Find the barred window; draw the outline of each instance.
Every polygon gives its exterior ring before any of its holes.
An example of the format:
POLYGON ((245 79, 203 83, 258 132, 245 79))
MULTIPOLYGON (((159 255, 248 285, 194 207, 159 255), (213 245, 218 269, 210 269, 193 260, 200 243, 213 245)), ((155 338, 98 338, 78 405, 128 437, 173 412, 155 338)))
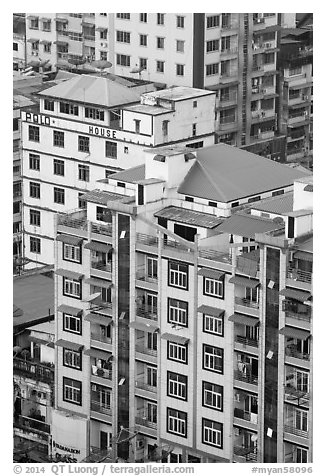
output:
POLYGON ((83 152, 89 153, 90 151, 90 138, 86 136, 78 136, 78 151, 83 152))
POLYGON ((64 147, 64 132, 60 131, 53 130, 53 145, 57 147, 64 147))
POLYGON ((81 263, 81 247, 65 243, 63 243, 63 260, 77 262, 77 263, 81 263))

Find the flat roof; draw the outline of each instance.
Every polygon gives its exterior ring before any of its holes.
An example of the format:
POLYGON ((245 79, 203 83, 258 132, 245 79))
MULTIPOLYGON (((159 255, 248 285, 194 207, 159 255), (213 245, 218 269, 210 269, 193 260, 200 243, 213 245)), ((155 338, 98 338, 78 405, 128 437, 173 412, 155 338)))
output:
POLYGON ((152 115, 160 115, 170 113, 172 113, 171 109, 166 108, 158 106, 154 106, 143 104, 135 104, 137 105, 127 106, 129 107, 124 107, 124 110, 135 112, 152 115))
POLYGON ((13 283, 13 299, 14 307, 18 307, 22 312, 22 315, 20 312, 14 313, 13 320, 14 327, 27 327, 47 319, 50 320, 54 319, 54 278, 41 274, 30 274, 14 277, 13 283))
POLYGON ((156 91, 150 93, 146 93, 142 96, 154 99, 156 98, 164 100, 169 100, 176 101, 198 97, 202 96, 215 95, 215 93, 211 91, 183 86, 178 86, 156 91))
POLYGON ((222 219, 215 215, 174 206, 169 206, 160 210, 153 215, 156 217, 161 217, 170 220, 178 222, 210 229, 214 228, 222 222, 222 219))
POLYGON ((272 220, 259 217, 247 214, 243 214, 237 213, 226 219, 223 224, 218 227, 217 231, 221 232, 249 238, 254 238, 256 233, 265 233, 273 230, 282 229, 285 225, 277 223, 272 220))
POLYGON ((171 146, 165 146, 152 148, 148 148, 144 149, 144 153, 145 152, 155 153, 157 155, 168 156, 172 156, 176 155, 193 153, 193 152, 199 150, 190 147, 175 145, 171 146))
POLYGON ((197 159, 178 189, 179 193, 210 200, 225 203, 261 194, 265 192, 282 188, 293 185, 294 181, 308 174, 302 172, 253 153, 222 143, 203 148, 197 150, 197 159))
POLYGON ((55 335, 55 323, 53 319, 53 321, 49 321, 41 323, 34 325, 28 327, 28 330, 32 331, 37 332, 55 335))

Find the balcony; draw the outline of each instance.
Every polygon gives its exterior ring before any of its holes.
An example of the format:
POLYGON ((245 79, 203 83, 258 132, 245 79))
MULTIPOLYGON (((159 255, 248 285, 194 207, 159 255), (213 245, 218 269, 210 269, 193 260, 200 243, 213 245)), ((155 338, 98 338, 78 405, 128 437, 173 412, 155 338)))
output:
POLYGON ((14 427, 19 428, 26 432, 31 433, 36 433, 44 439, 48 440, 48 436, 50 433, 50 425, 40 420, 24 416, 19 416, 14 419, 14 427))
POLYGON ((310 354, 298 351, 296 347, 297 346, 290 346, 292 345, 285 347, 285 355, 289 357, 296 358, 301 360, 310 361, 310 354))
POLYGON ((251 447, 241 446, 235 445, 233 449, 234 454, 235 458, 236 456, 237 462, 249 462, 257 461, 257 454, 255 448, 251 447))
POLYGON ((238 53, 238 47, 233 47, 231 48, 227 48, 220 51, 220 53, 221 57, 225 57, 235 55, 238 53))
POLYGON ((257 386, 258 384, 258 377, 257 375, 253 375, 250 373, 245 373, 238 370, 235 370, 234 373, 234 379, 239 381, 247 383, 253 385, 257 386))
POLYGON ((112 408, 108 405, 103 404, 101 403, 97 400, 93 399, 94 398, 94 394, 92 395, 91 404, 91 410, 96 412, 111 416, 112 416, 112 408))
POLYGON ((308 431, 296 428, 295 426, 288 424, 284 424, 284 432, 286 433, 290 433, 290 434, 305 438, 308 438, 309 436, 308 431))
POLYGON ((112 262, 106 262, 97 260, 93 260, 92 262, 91 260, 91 268, 94 269, 107 272, 110 273, 112 273, 112 262))
POLYGON ((157 321, 158 317, 158 315, 157 308, 149 306, 137 306, 136 313, 137 316, 143 318, 152 320, 157 321))
POLYGON ((108 236, 112 237, 112 224, 110 223, 108 223, 104 225, 98 223, 92 222, 91 223, 91 233, 108 236))
POLYGON ((156 394, 157 392, 157 387, 155 387, 146 383, 143 379, 141 380, 137 380, 135 381, 135 385, 136 389, 138 388, 156 394))
POLYGON ((250 412, 239 408, 234 408, 234 417, 243 420, 256 424, 257 424, 258 420, 258 415, 255 413, 250 412))
POLYGON ((157 429, 157 422, 154 422, 145 415, 139 412, 135 418, 135 423, 139 425, 145 426, 145 427, 153 429, 157 429))
POLYGON ((256 301, 255 301, 242 297, 235 296, 235 303, 239 305, 255 309, 259 309, 259 303, 256 301))
POLYGON ((289 267, 287 270, 287 278, 306 283, 311 283, 312 279, 312 273, 307 271, 301 270, 299 268, 295 268, 289 267))
POLYGON ((141 343, 136 343, 135 350, 140 353, 143 354, 155 357, 157 357, 157 350, 151 349, 145 346, 145 344, 141 343))
POLYGON ((285 402, 290 403, 296 403, 297 405, 304 406, 309 406, 310 395, 309 395, 308 391, 304 392, 306 391, 299 390, 293 386, 287 385, 284 389, 284 394, 285 402))
POLYGON ((107 337, 99 333, 93 332, 91 332, 91 338, 92 340, 108 344, 112 344, 112 338, 107 337))
POLYGON ((141 266, 136 268, 136 279, 144 282, 157 284, 158 280, 158 278, 157 276, 149 275, 145 266, 141 266))
POLYGON ((249 346, 253 347, 258 348, 258 345, 259 341, 254 339, 249 338, 239 335, 238 334, 235 338, 235 342, 239 343, 245 346, 249 346))
POLYGON ((228 93, 221 96, 219 100, 219 104, 222 106, 230 105, 236 103, 237 103, 237 92, 235 91, 228 93))
POLYGON ((113 373, 112 374, 112 369, 109 369, 99 368, 94 365, 91 365, 91 375, 94 376, 102 378, 109 381, 112 381, 113 373))
POLYGON ((54 366, 47 366, 37 362, 24 360, 17 358, 13 358, 13 364, 14 374, 19 374, 37 381, 41 381, 50 384, 54 382, 54 366))
POLYGON ((86 210, 82 210, 78 209, 78 210, 69 213, 63 214, 59 214, 57 224, 65 227, 88 231, 87 230, 87 223, 86 210))
POLYGON ((153 247, 157 248, 158 246, 158 238, 155 236, 153 236, 141 233, 137 233, 136 236, 136 240, 137 244, 142 244, 153 247))

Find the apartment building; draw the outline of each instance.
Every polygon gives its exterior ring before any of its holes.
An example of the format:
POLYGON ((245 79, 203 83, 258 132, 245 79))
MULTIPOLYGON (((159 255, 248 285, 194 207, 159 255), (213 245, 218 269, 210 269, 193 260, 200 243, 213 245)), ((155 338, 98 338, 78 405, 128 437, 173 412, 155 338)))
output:
POLYGON ((279 60, 280 77, 282 94, 282 106, 280 118, 282 130, 286 133, 287 137, 286 151, 287 161, 296 161, 303 164, 308 167, 312 167, 313 137, 313 62, 313 33, 312 24, 301 28, 283 29, 282 34, 281 46, 279 60))
MULTIPOLYGON (((78 75, 39 93, 41 114, 22 113, 24 220, 25 246, 24 255, 29 261, 29 266, 54 263, 54 215, 72 208, 79 208, 86 205, 81 196, 88 190, 95 189, 114 172, 140 165, 144 162, 143 148, 174 145, 200 147, 214 144, 214 124, 215 94, 210 91, 181 87, 155 91, 152 84, 136 85, 131 82, 124 83, 96 75, 78 75)), ((123 191, 124 183, 118 184, 123 191)))
POLYGON ((19 69, 23 69, 27 67, 27 62, 26 23, 25 13, 14 13, 13 16, 13 70, 18 71, 19 69))
POLYGON ((98 60, 110 68, 110 72, 126 77, 136 77, 154 82, 161 87, 182 86, 211 89, 216 92, 216 141, 244 147, 253 152, 281 161, 285 161, 285 135, 278 129, 277 114, 277 103, 279 96, 276 67, 280 40, 281 25, 294 26, 295 14, 257 13, 242 14, 232 13, 72 13, 46 14, 34 13, 28 15, 26 21, 27 57, 35 69, 76 68, 80 71, 90 71, 99 65, 98 60))
POLYGON ((312 180, 300 171, 224 144, 194 150, 183 146, 146 148, 144 164, 111 175, 82 196, 88 207, 57 217, 55 241, 56 351, 56 406, 52 416, 52 436, 64 453, 85 461, 130 461, 207 462, 307 462, 312 460, 311 437, 312 408, 308 404, 311 393, 311 372, 312 180))

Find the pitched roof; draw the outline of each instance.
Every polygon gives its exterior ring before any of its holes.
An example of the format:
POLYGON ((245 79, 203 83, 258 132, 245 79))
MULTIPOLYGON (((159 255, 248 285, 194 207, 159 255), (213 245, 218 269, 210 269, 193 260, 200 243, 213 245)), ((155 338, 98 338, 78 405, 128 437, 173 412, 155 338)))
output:
POLYGON ((89 202, 106 205, 109 200, 119 200, 125 197, 124 196, 124 195, 117 194, 112 192, 101 191, 101 190, 96 189, 91 191, 87 192, 81 196, 82 199, 87 201, 89 202))
POLYGON ((115 173, 109 176, 110 181, 112 179, 119 181, 131 183, 135 183, 138 181, 145 179, 145 164, 143 164, 138 166, 115 173))
POLYGON ((293 192, 288 193, 274 197, 263 200, 260 202, 254 203, 251 208, 254 209, 266 212, 278 214, 285 214, 293 210, 293 192))
POLYGON ((182 194, 193 196, 225 203, 255 195, 272 190, 281 188, 292 185, 297 178, 300 178, 307 174, 278 163, 264 157, 259 156, 250 152, 225 144, 220 143, 197 151, 197 159, 195 163, 192 167, 179 187, 178 192, 182 194))
POLYGON ((78 75, 78 76, 63 82, 41 92, 40 95, 53 97, 55 98, 98 105, 104 107, 114 107, 120 105, 134 103, 140 101, 140 93, 117 82, 104 77, 89 75, 78 75))
POLYGON ((265 233, 274 230, 283 228, 284 225, 274 222, 273 220, 265 219, 247 214, 235 214, 225 220, 222 225, 219 226, 217 230, 220 232, 228 233, 239 236, 250 238, 254 238, 256 233, 265 233))
POLYGON ((211 229, 214 228, 222 222, 220 218, 215 215, 210 214, 196 211, 174 206, 169 206, 160 210, 153 215, 159 217, 166 218, 166 219, 179 222, 211 229))

